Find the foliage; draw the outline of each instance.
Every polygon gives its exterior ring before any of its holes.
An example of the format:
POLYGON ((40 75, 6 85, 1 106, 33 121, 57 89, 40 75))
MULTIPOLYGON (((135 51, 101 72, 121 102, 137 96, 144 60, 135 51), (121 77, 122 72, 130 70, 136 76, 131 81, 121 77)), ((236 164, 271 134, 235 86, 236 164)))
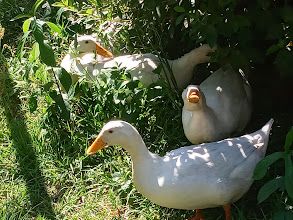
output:
POLYGON ((54 4, 62 10, 72 12, 70 16, 71 24, 67 27, 72 31, 85 32, 92 31, 97 32, 102 39, 117 43, 114 48, 118 48, 129 51, 144 50, 150 47, 154 50, 164 52, 175 58, 187 52, 200 42, 206 42, 212 45, 217 44, 218 48, 217 52, 214 56, 214 61, 223 64, 227 62, 231 63, 236 67, 248 69, 258 64, 269 64, 273 61, 275 68, 283 75, 291 75, 289 63, 292 62, 292 57, 291 45, 293 29, 293 8, 287 1, 281 2, 266 0, 261 0, 253 2, 231 0, 215 2, 211 0, 201 1, 141 1, 138 8, 136 0, 126 1, 116 1, 90 1, 86 4, 70 1, 58 2, 54 4), (109 21, 103 24, 104 19, 109 21), (107 24, 109 28, 103 29, 107 24), (271 28, 266 28, 268 23, 271 28), (115 35, 114 40, 110 35, 115 35), (112 32, 107 30, 112 28, 112 32))
MULTIPOLYGON (((261 188, 258 193, 257 199, 259 203, 265 201, 273 193, 278 190, 286 193, 287 194, 282 196, 286 198, 285 201, 286 208, 288 208, 293 199, 293 187, 292 183, 293 179, 293 166, 292 162, 293 148, 292 150, 293 144, 293 126, 287 134, 286 138, 283 152, 276 152, 267 156, 261 161, 258 163, 256 168, 254 172, 254 179, 259 180, 263 178, 266 174, 269 167, 276 163, 280 160, 285 164, 284 169, 284 176, 279 176, 265 183, 261 188)), ((282 215, 285 216, 287 212, 282 212, 282 215)), ((281 216, 280 212, 278 215, 281 216)))
POLYGON ((12 22, 11 21, 13 18, 20 14, 26 13, 31 7, 32 6, 34 1, 32 0, 25 1, 11 0, 1 0, 0 3, 0 24, 9 31, 6 32, 5 37, 4 39, 5 43, 16 43, 16 40, 19 36, 19 32, 20 34, 19 28, 22 24, 22 21, 20 20, 12 22))

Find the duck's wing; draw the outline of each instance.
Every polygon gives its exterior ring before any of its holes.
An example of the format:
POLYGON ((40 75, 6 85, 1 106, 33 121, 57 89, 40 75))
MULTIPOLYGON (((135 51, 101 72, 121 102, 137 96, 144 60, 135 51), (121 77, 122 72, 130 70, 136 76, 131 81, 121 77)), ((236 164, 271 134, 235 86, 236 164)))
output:
POLYGON ((260 130, 251 134, 242 136, 237 138, 231 138, 216 142, 180 148, 172 151, 164 157, 165 162, 169 160, 170 167, 176 168, 176 175, 180 178, 184 178, 191 175, 197 175, 207 179, 218 178, 231 178, 250 179, 256 164, 262 159, 265 153, 268 140, 269 131, 271 127, 272 121, 270 122, 260 130))
POLYGON ((105 62, 104 64, 104 68, 110 68, 118 66, 121 68, 125 68, 129 71, 133 79, 138 80, 139 80, 144 84, 148 86, 152 83, 157 81, 158 79, 160 77, 153 72, 158 67, 160 62, 158 58, 158 57, 153 54, 134 54, 132 55, 127 55, 116 57, 110 61, 105 62))
POLYGON ((187 148, 183 149, 178 149, 178 151, 172 152, 165 156, 169 156, 173 162, 172 166, 176 168, 177 174, 181 178, 185 178, 191 175, 195 175, 202 176, 208 178, 211 176, 221 178, 229 176, 233 171, 235 169, 242 164, 254 153, 256 149, 246 140, 242 138, 235 139, 229 139, 222 141, 195 146, 191 146, 187 148))
POLYGON ((60 66, 66 70, 67 72, 71 72, 71 69, 74 57, 70 54, 66 54, 62 60, 60 64, 60 66))
POLYGON ((221 123, 229 133, 234 132, 236 133, 242 130, 246 125, 250 118, 251 112, 251 96, 250 87, 247 83, 244 77, 239 73, 234 71, 230 65, 226 65, 216 71, 208 77, 205 81, 200 84, 200 88, 205 96, 207 105, 212 109, 213 109, 216 115, 219 119, 221 123))
POLYGON ((159 61, 158 57, 153 54, 147 53, 149 54, 140 54, 126 55, 115 57, 111 60, 106 62, 105 61, 104 68, 114 67, 118 66, 122 68, 125 68, 129 70, 137 69, 138 71, 140 70, 146 72, 151 72, 156 68, 157 68, 159 61))
POLYGON ((201 90, 205 94, 207 105, 214 109, 222 108, 226 105, 235 105, 244 99, 246 99, 247 95, 246 91, 244 88, 245 81, 240 73, 235 72, 230 65, 226 65, 213 73, 204 81, 200 85, 201 90))

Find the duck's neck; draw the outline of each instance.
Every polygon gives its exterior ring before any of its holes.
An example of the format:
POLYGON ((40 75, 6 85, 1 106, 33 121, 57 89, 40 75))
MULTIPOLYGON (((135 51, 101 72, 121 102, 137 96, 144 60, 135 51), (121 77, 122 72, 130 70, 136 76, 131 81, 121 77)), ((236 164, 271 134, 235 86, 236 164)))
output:
POLYGON ((191 51, 183 56, 175 60, 170 60, 169 63, 171 67, 178 86, 180 88, 184 88, 187 86, 191 79, 193 75, 193 70, 195 66, 201 63, 203 63, 209 60, 209 59, 206 55, 207 51, 202 51, 201 48, 196 48, 191 51))
POLYGON ((121 146, 129 153, 133 161, 139 160, 143 158, 150 158, 152 154, 147 148, 141 136, 139 135, 140 136, 135 136, 128 140, 126 141, 128 142, 121 146))

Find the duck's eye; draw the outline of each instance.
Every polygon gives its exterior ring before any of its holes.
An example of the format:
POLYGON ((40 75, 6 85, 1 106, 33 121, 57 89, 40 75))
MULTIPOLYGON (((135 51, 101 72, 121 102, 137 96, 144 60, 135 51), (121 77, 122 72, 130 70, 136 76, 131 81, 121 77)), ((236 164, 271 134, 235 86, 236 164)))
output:
POLYGON ((113 130, 110 130, 107 132, 112 133, 113 133, 113 130))
POLYGON ((85 44, 88 44, 90 42, 87 40, 86 39, 85 44))

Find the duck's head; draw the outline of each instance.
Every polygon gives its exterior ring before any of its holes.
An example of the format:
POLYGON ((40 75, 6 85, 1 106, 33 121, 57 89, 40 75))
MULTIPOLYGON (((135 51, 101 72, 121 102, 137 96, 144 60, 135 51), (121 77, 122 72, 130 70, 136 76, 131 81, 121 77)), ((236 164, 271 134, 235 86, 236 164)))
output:
POLYGON ((83 35, 77 37, 76 48, 79 53, 95 53, 104 57, 109 58, 113 57, 113 54, 109 51, 101 46, 97 41, 95 37, 91 35, 83 35))
POLYGON ((184 108, 185 108, 189 110, 196 110, 196 109, 201 107, 203 102, 205 99, 205 98, 199 87, 200 86, 190 85, 182 92, 182 98, 184 102, 184 108))
POLYGON ((118 120, 113 120, 115 121, 111 121, 104 125, 104 126, 100 132, 95 140, 87 150, 86 152, 89 156, 104 148, 107 146, 119 145, 125 147, 129 146, 129 142, 137 143, 137 141, 141 141, 141 137, 136 129, 130 124, 124 121, 118 120))

